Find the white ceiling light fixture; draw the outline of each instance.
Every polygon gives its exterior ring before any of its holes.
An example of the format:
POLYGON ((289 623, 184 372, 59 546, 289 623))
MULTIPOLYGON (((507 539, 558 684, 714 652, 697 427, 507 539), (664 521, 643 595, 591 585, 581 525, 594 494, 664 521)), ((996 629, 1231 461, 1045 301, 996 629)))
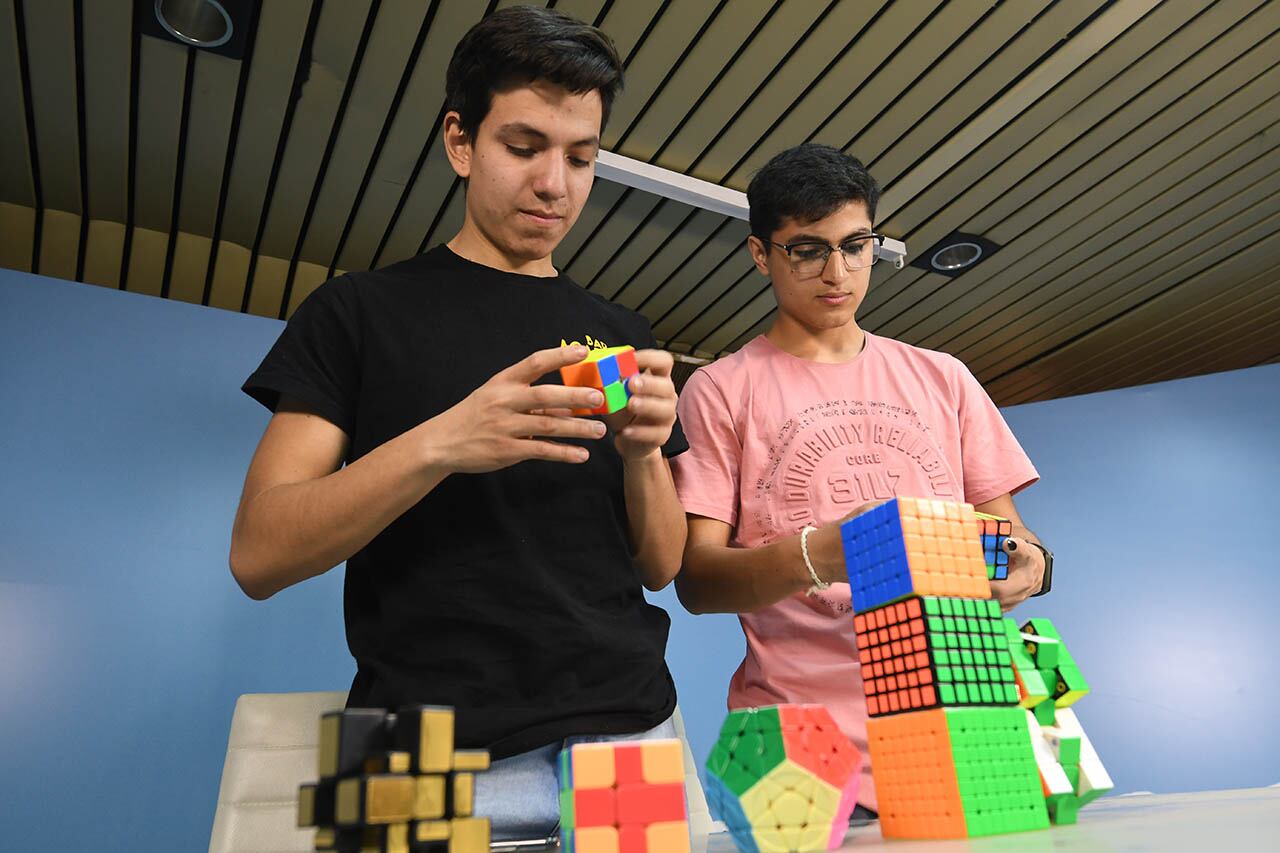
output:
POLYGON ((970 270, 976 265, 999 250, 1001 246, 983 237, 959 232, 953 232, 913 260, 911 266, 950 277, 956 277, 970 270))

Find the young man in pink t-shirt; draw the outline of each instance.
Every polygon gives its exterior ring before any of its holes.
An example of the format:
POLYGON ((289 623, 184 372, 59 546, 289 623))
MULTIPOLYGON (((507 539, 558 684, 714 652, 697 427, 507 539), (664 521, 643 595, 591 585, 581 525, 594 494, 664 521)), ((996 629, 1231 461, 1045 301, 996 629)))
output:
MULTIPOLYGON (((1047 553, 1023 524, 1011 496, 1038 479, 1037 472, 988 396, 963 364, 951 356, 863 332, 856 320, 882 240, 871 230, 879 188, 859 161, 831 147, 808 144, 778 154, 754 177, 748 190, 752 234, 747 243, 758 271, 770 279, 779 310, 771 328, 738 351, 695 372, 681 394, 678 411, 691 448, 673 461, 677 490, 689 518, 688 542, 676 589, 690 612, 738 612, 746 637, 746 655, 729 684, 729 708, 800 702, 823 703, 866 757, 866 711, 838 521, 877 502, 904 495, 965 502, 1013 521, 1009 577, 991 584, 993 595, 1006 610, 1041 590, 1047 553)), ((867 765, 857 815, 873 817, 877 799, 867 765)))

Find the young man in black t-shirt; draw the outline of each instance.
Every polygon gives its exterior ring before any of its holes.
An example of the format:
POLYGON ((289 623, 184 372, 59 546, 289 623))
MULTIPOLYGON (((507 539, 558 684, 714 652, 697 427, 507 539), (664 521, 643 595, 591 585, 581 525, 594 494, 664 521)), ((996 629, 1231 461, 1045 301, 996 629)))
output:
POLYGON ((448 244, 378 271, 344 275, 323 285, 302 304, 244 390, 275 412, 250 466, 232 537, 231 570, 246 593, 259 600, 346 561, 345 616, 349 647, 358 665, 348 704, 389 707, 421 702, 456 706, 458 745, 491 749, 495 767, 477 779, 477 811, 493 817, 495 838, 524 837, 553 832, 558 814, 554 755, 569 739, 671 735, 676 692, 663 658, 670 621, 664 611, 646 603, 641 586, 660 590, 678 571, 687 530, 666 459, 688 447, 676 421, 671 355, 658 351, 646 320, 581 289, 552 265, 551 253, 577 218, 591 188, 600 133, 621 79, 621 64, 607 36, 560 13, 513 7, 478 23, 458 45, 448 71, 444 144, 452 166, 467 183, 465 224, 448 244), (599 391, 561 386, 551 376, 588 354, 580 340, 595 346, 635 345, 640 369, 627 410, 602 421, 568 414, 599 405, 599 391))

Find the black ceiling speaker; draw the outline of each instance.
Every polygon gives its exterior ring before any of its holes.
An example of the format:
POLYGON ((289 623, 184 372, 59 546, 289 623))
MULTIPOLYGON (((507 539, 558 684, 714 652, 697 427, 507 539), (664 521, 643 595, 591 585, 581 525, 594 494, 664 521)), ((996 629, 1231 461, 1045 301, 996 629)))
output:
POLYGON ((241 60, 247 48, 247 38, 252 22, 259 10, 259 0, 134 0, 135 22, 140 33, 241 60))

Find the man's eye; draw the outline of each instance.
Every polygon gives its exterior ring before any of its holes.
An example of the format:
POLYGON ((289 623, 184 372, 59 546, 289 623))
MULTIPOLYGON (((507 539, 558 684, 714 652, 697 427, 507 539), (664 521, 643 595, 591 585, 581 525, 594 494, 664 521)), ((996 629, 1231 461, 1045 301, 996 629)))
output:
POLYGON ((591 161, 582 158, 570 157, 569 160, 572 166, 576 168, 585 168, 591 165, 591 161))
POLYGON ((516 156, 524 158, 529 158, 534 156, 535 152, 533 149, 509 145, 507 145, 509 152, 516 156))
POLYGON ((826 247, 814 245, 801 245, 792 247, 792 256, 799 260, 812 260, 822 257, 826 251, 826 247))

